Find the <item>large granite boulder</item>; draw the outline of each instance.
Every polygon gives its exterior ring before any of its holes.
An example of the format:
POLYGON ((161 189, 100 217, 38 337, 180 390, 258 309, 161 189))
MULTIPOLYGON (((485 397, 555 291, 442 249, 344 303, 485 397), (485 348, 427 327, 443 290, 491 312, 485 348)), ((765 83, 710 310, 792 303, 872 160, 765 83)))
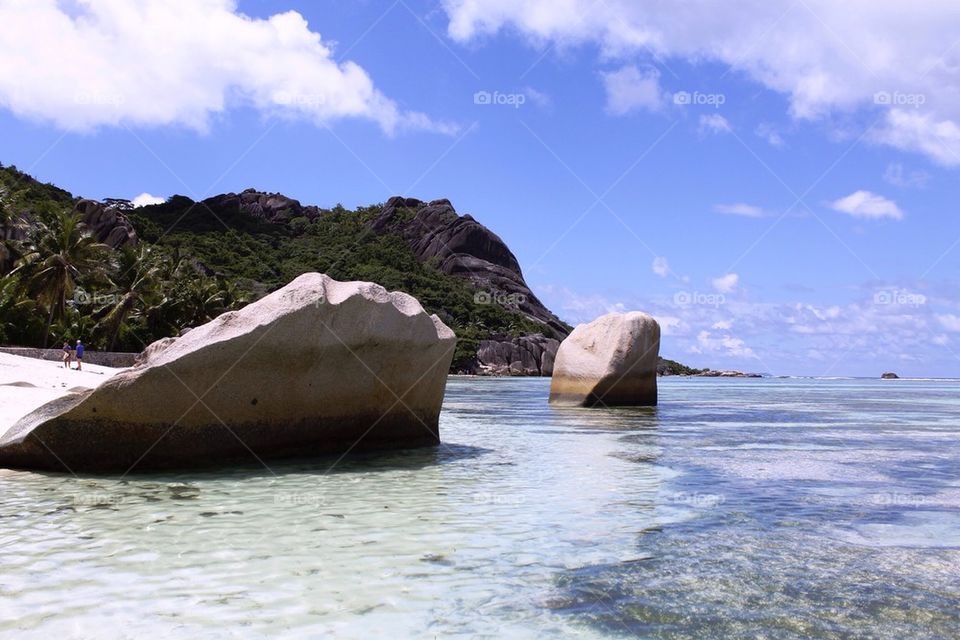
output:
POLYGON ((477 370, 470 372, 481 375, 550 376, 553 371, 555 357, 560 344, 558 340, 545 337, 542 333, 512 338, 481 340, 477 356, 477 370))
POLYGON ((549 402, 581 406, 608 406, 629 405, 652 406, 657 404, 657 370, 660 334, 660 328, 655 319, 641 312, 607 314, 587 324, 579 325, 559 346, 554 367, 549 402))
POLYGON ((61 398, 20 419, 0 440, 0 466, 30 469, 120 471, 181 467, 355 450, 436 445, 439 441, 438 419, 455 343, 454 333, 435 316, 428 316, 414 297, 365 282, 338 282, 325 275, 310 273, 239 311, 227 313, 179 337, 151 344, 135 366, 119 373, 94 390, 61 398))
POLYGON ((370 222, 371 229, 379 233, 396 233, 405 239, 421 262, 433 261, 445 273, 468 280, 480 294, 499 301, 506 300, 511 311, 517 312, 540 325, 540 333, 549 338, 561 340, 569 334, 569 328, 538 299, 525 282, 518 260, 503 240, 489 229, 469 215, 459 215, 447 199, 424 202, 417 199, 396 196, 389 199, 377 217, 370 222))
POLYGON ((79 214, 82 221, 99 241, 115 249, 125 246, 136 244, 138 239, 135 229, 123 211, 117 207, 93 200, 81 199, 75 206, 74 211, 79 214))
POLYGON ((297 200, 278 193, 272 193, 260 192, 253 189, 246 189, 239 194, 233 193, 222 194, 205 199, 202 204, 214 211, 233 212, 239 212, 258 219, 274 223, 285 223, 294 218, 301 217, 313 220, 321 214, 317 206, 310 205, 304 206, 297 200))

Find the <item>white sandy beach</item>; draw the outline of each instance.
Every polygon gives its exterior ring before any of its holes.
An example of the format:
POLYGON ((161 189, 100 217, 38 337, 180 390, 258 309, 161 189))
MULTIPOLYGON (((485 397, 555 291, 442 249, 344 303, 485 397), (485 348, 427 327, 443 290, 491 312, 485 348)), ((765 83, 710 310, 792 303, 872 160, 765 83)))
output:
POLYGON ((122 369, 92 365, 85 363, 82 371, 76 371, 76 363, 71 363, 71 370, 64 369, 63 363, 0 353, 0 438, 20 418, 49 401, 70 393, 76 393, 97 387, 122 369))

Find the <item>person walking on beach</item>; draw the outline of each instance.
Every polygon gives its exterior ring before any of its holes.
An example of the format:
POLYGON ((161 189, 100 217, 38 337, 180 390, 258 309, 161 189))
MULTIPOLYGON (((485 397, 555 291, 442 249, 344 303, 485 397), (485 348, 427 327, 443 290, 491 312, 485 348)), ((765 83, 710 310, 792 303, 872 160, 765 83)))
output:
POLYGON ((72 357, 72 349, 69 343, 65 341, 62 348, 63 352, 63 364, 65 368, 71 368, 70 364, 72 357))
POLYGON ((82 361, 84 353, 85 348, 80 339, 76 340, 76 352, 77 370, 80 371, 82 366, 82 361))

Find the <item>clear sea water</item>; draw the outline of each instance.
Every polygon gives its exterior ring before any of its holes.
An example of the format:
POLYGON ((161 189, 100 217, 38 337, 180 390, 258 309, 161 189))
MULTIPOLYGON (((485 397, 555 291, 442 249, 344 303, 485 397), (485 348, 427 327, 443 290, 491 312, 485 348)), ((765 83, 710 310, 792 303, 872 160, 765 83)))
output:
POLYGON ((655 409, 557 409, 546 405, 547 379, 458 379, 450 380, 442 421, 443 447, 429 450, 252 466, 236 470, 112 478, 0 471, 0 638, 447 638, 638 637, 661 638, 960 638, 960 381, 666 379, 661 382, 661 405, 655 409))

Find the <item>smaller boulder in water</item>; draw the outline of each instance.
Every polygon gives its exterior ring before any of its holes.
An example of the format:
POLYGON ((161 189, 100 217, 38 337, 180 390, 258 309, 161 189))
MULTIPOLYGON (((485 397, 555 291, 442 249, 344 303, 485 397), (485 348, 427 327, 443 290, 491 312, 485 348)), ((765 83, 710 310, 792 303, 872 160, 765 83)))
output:
POLYGON ((657 404, 657 370, 660 335, 659 325, 653 317, 641 312, 607 314, 589 323, 578 326, 560 345, 554 365, 550 396, 551 403, 585 406, 653 406, 657 404))

